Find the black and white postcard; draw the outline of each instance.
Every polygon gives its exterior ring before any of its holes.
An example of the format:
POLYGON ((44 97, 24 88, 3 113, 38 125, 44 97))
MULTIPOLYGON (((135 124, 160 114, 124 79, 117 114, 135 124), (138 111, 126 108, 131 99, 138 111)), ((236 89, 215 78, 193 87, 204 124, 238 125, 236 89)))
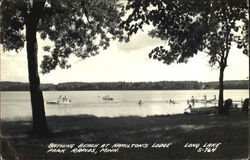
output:
POLYGON ((1 61, 0 103, 1 123, 1 150, 0 159, 7 160, 164 160, 243 159, 249 158, 249 66, 249 0, 82 0, 0 0, 1 10, 0 29, 1 61))

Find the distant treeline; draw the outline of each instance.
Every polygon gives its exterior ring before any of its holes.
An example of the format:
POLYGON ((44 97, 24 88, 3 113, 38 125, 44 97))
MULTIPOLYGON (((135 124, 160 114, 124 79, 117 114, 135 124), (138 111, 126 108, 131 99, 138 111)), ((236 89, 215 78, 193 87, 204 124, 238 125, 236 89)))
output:
MULTIPOLYGON (((41 84, 41 89, 45 91, 46 90, 181 90, 204 89, 218 89, 220 83, 216 82, 209 82, 187 81, 160 81, 158 82, 98 82, 94 83, 78 82, 74 82, 60 83, 56 85, 54 84, 41 84)), ((0 85, 1 91, 28 91, 29 89, 29 83, 13 82, 0 82, 0 85)), ((247 80, 235 80, 233 81, 224 81, 224 89, 249 89, 248 85, 249 81, 247 80)))

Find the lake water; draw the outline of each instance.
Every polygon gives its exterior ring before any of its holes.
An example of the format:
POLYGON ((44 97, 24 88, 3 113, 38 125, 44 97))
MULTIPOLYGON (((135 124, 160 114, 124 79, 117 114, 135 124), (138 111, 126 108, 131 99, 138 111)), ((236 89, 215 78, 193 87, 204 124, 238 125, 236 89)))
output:
MULTIPOLYGON (((176 114, 183 113, 185 108, 187 108, 187 100, 194 96, 195 98, 202 99, 205 94, 208 99, 212 99, 215 94, 218 98, 218 90, 167 90, 161 91, 156 91, 47 91, 43 92, 45 101, 54 101, 61 95, 66 95, 72 102, 68 105, 58 105, 46 104, 45 107, 46 116, 50 116, 55 115, 59 116, 66 115, 77 115, 82 114, 93 115, 99 117, 107 117, 130 116, 138 116, 159 115, 176 114), (115 99, 112 101, 105 101, 101 98, 107 95, 115 99), (174 99, 177 104, 170 104, 165 102, 170 99, 174 99), (143 105, 138 105, 139 100, 143 101, 143 105)), ((30 94, 26 90, 25 92, 1 92, 1 119, 6 120, 12 120, 31 119, 31 113, 30 94)), ((230 98, 239 101, 250 96, 248 90, 224 90, 224 98, 230 98)), ((196 103, 194 107, 203 107, 215 104, 200 104, 196 103)))

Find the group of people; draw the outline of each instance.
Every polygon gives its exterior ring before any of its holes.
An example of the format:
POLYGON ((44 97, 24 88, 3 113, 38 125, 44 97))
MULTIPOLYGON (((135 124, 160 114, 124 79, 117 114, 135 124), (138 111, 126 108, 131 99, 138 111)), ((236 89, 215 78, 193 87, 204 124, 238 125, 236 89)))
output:
MULTIPOLYGON (((195 102, 199 102, 199 101, 203 102, 207 103, 206 102, 210 101, 212 102, 217 100, 216 95, 211 99, 207 100, 207 97, 208 96, 204 95, 204 99, 200 99, 200 100, 194 98, 196 97, 192 96, 190 100, 188 98, 187 102, 188 106, 185 110, 184 108, 184 113, 190 113, 192 108, 194 107, 195 102)), ((221 108, 223 113, 227 114, 228 113, 228 109, 233 106, 233 104, 232 99, 227 99, 227 101, 226 99, 222 108, 221 108)), ((248 113, 249 108, 248 104, 249 106, 249 99, 247 99, 243 102, 242 103, 242 111, 248 113)), ((174 99, 170 99, 165 102, 167 103, 174 104, 176 103, 174 99)), ((143 103, 144 102, 140 99, 138 102, 138 105, 142 105, 143 103)))
POLYGON ((65 96, 60 95, 57 101, 58 103, 63 102, 67 102, 68 100, 69 99, 65 96))
POLYGON ((103 100, 108 100, 112 101, 114 99, 108 95, 105 95, 103 98, 103 100))
MULTIPOLYGON (((173 99, 168 100, 170 101, 166 100, 166 103, 175 104, 177 102, 173 99)), ((139 105, 142 105, 143 103, 144 102, 140 99, 138 102, 139 105)))
POLYGON ((187 103, 190 104, 190 102, 194 105, 195 102, 200 102, 198 101, 204 102, 213 101, 217 100, 216 95, 214 95, 214 98, 207 100, 207 96, 205 95, 204 94, 204 98, 199 100, 200 99, 195 99, 193 95, 190 100, 188 98, 187 103))
MULTIPOLYGON (((185 111, 190 109, 194 107, 195 102, 200 101, 197 99, 196 100, 194 96, 192 96, 190 100, 188 98, 187 101, 188 107, 185 109, 183 110, 185 111)), ((208 96, 204 95, 204 98, 200 100, 201 101, 206 103, 208 100, 207 101, 207 97, 208 96)), ((211 101, 214 100, 213 101, 217 100, 216 96, 215 94, 213 99, 211 99, 209 100, 211 101)))
POLYGON ((177 102, 173 99, 168 99, 170 100, 165 102, 167 103, 174 104, 177 102))
MULTIPOLYGON (((222 114, 227 115, 229 114, 229 110, 232 109, 236 109, 238 108, 238 104, 234 104, 232 99, 230 97, 228 100, 227 98, 224 102, 223 106, 219 108, 219 113, 222 114)), ((241 105, 242 105, 241 111, 247 113, 248 115, 249 107, 249 98, 247 98, 243 101, 241 101, 241 105)))
MULTIPOLYGON (((166 99, 166 103, 175 104, 177 102, 173 99, 169 99, 169 101, 167 100, 166 99)), ((143 101, 141 99, 138 101, 138 105, 142 105, 143 103, 143 101)))

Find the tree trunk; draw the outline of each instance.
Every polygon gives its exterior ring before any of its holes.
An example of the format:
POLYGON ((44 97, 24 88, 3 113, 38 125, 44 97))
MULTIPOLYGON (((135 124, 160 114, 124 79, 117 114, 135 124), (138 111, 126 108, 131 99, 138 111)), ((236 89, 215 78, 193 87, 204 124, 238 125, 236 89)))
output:
POLYGON ((222 65, 220 66, 219 81, 219 98, 218 103, 219 113, 221 114, 223 111, 223 106, 224 98, 223 100, 224 94, 223 96, 224 86, 224 82, 223 84, 224 80, 223 82, 224 78, 224 72, 225 68, 224 65, 222 65))
POLYGON ((44 105, 44 101, 42 92, 40 88, 40 80, 38 70, 38 65, 37 54, 38 48, 36 35, 39 18, 38 18, 44 5, 45 4, 41 2, 43 1, 38 1, 38 2, 34 0, 33 5, 33 7, 26 23, 26 32, 27 50, 28 66, 29 78, 30 88, 31 102, 32 110, 33 122, 32 133, 35 135, 45 135, 48 133, 48 129, 46 121, 44 105))

